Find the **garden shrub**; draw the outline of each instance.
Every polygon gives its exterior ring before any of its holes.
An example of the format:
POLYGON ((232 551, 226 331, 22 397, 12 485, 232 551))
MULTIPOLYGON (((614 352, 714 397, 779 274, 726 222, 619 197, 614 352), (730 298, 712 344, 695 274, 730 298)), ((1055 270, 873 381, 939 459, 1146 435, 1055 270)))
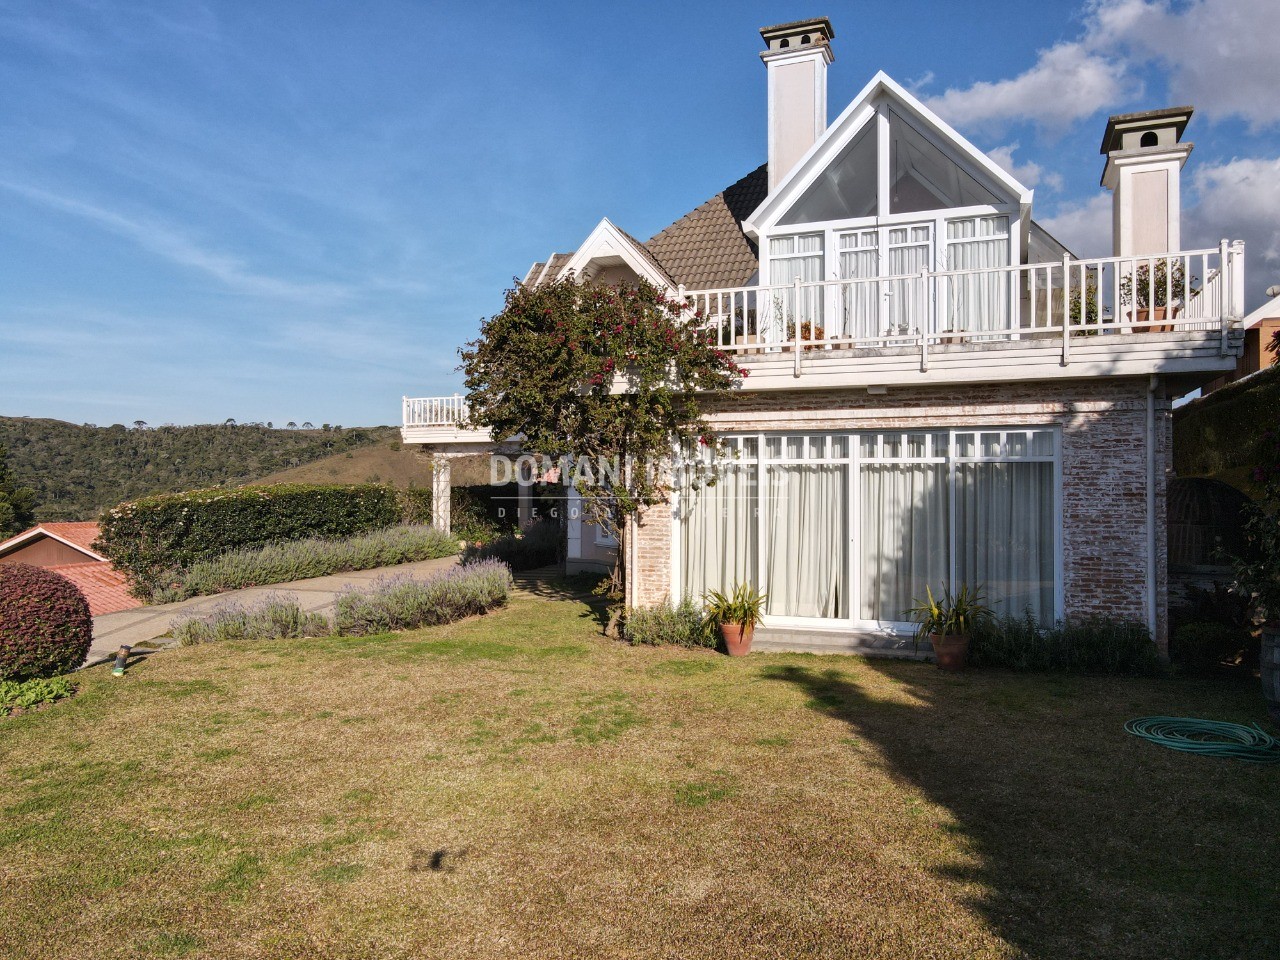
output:
POLYGON ((459 551, 454 536, 423 526, 397 526, 338 540, 310 539, 230 552, 209 560, 198 561, 186 570, 169 571, 150 597, 154 602, 168 602, 234 589, 280 583, 350 571, 362 570, 454 555, 459 551))
POLYGON ((492 559, 500 560, 514 570, 527 570, 555 563, 560 559, 564 532, 557 520, 542 520, 522 530, 503 535, 487 542, 468 543, 462 554, 464 562, 492 559))
POLYGON ((405 524, 430 525, 432 518, 432 491, 428 488, 411 487, 406 490, 400 491, 401 519, 405 524))
POLYGON ((675 606, 668 601, 656 606, 632 609, 626 612, 622 627, 622 638, 632 645, 673 645, 685 647, 715 647, 717 637, 708 627, 700 609, 692 600, 686 598, 675 606))
POLYGON ((1219 622, 1209 621, 1189 621, 1179 625, 1173 635, 1170 647, 1170 658, 1180 668, 1189 673, 1206 673, 1221 665, 1229 659, 1239 658, 1244 645, 1242 634, 1219 622))
POLYGON ((92 641, 92 620, 86 599, 77 587, 64 577, 43 568, 20 563, 0 565, 0 680, 20 680, 53 676, 71 671, 83 663, 92 641))
POLYGON ((144 598, 165 572, 180 569, 229 551, 300 539, 345 537, 398 524, 403 509, 396 489, 380 485, 321 485, 285 484, 234 489, 211 489, 146 497, 114 507, 102 514, 97 547, 132 580, 136 594, 144 598))
POLYGON ((328 618, 320 614, 305 612, 296 601, 288 597, 272 594, 250 605, 244 605, 230 601, 218 605, 207 616, 191 615, 178 619, 173 625, 171 632, 180 645, 192 645, 212 642, 257 639, 284 639, 326 636, 332 632, 328 618))
POLYGON ((336 603, 335 626, 341 635, 365 635, 447 623, 485 612, 506 602, 512 583, 510 569, 504 564, 495 560, 484 560, 448 570, 425 580, 415 580, 404 577, 385 578, 376 582, 371 590, 349 592, 340 596, 336 603))
POLYGON ((47 678, 33 678, 22 681, 4 680, 0 682, 0 714, 7 713, 13 710, 24 710, 70 696, 75 692, 75 686, 67 676, 56 676, 47 678))
POLYGON ((980 667, 1001 667, 1019 671, 1036 671, 1115 675, 1151 675, 1163 672, 1164 668, 1146 625, 1140 622, 1115 618, 1088 618, 1060 621, 1050 626, 1042 625, 1029 613, 1021 617, 1004 616, 980 623, 973 632, 969 658, 972 665, 980 667))

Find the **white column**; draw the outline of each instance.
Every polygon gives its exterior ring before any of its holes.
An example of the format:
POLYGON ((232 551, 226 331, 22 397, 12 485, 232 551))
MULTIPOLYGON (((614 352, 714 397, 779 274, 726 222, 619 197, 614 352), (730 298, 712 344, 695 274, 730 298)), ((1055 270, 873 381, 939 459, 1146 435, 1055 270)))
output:
POLYGON ((432 526, 446 533, 450 532, 451 480, 451 462, 448 457, 438 456, 432 461, 432 526))

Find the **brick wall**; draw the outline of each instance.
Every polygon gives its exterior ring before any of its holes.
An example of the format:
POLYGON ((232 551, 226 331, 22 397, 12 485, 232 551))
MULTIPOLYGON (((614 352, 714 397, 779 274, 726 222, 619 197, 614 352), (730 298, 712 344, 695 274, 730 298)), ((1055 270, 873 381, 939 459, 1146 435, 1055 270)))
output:
MULTIPOLYGON (((1052 425, 1061 427, 1063 483, 1062 516, 1065 615, 1074 617, 1095 615, 1120 616, 1147 621, 1146 587, 1148 554, 1146 428, 1148 409, 1146 378, 1030 384, 951 385, 929 388, 891 389, 883 396, 871 396, 862 390, 743 393, 724 398, 708 413, 719 432, 774 430, 794 431, 908 429, 1052 425)), ((671 595, 671 509, 660 506, 649 511, 634 530, 635 545, 629 590, 631 604, 656 604, 671 595)), ((1156 530, 1157 642, 1165 646, 1167 593, 1165 502, 1165 477, 1171 466, 1170 404, 1159 396, 1156 402, 1156 461, 1154 495, 1156 530)))

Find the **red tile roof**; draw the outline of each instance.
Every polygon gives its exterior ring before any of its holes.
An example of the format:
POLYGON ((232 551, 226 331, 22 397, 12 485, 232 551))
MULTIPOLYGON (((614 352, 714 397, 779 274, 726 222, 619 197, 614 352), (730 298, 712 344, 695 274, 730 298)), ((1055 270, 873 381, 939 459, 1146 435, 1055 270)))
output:
POLYGON ((129 594, 125 576, 106 562, 85 563, 57 565, 44 568, 63 576, 76 585, 86 597, 93 616, 134 608, 142 605, 141 601, 129 594))
POLYGON ((42 537, 49 537, 62 541, 88 555, 91 559, 98 560, 104 559, 92 546, 99 534, 99 525, 95 522, 51 522, 37 525, 0 543, 0 555, 32 542, 36 542, 42 537))

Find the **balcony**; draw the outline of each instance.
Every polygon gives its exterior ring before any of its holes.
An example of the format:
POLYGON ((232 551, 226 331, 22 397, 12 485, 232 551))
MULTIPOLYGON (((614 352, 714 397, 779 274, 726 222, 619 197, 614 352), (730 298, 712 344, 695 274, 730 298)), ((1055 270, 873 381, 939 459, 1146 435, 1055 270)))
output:
POLYGON ((479 448, 492 442, 491 432, 486 429, 473 428, 467 425, 468 409, 464 398, 456 394, 448 397, 402 398, 402 440, 407 443, 419 443, 448 448, 479 448))
POLYGON ((968 269, 713 290, 681 291, 694 319, 751 372, 742 389, 755 390, 1025 380, 1161 374, 1183 379, 1191 387, 1208 374, 1232 368, 1239 348, 1243 298, 1243 243, 1225 241, 1217 248, 1155 256, 1077 260, 1002 267, 968 269))

